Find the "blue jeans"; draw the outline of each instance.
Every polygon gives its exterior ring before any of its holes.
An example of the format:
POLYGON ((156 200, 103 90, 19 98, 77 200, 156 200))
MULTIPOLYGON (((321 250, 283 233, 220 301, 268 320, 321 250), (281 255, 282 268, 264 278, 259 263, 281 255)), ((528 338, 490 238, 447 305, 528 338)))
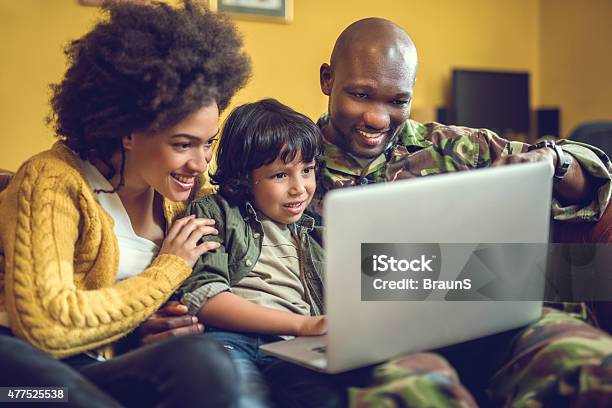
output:
POLYGON ((277 336, 233 332, 207 327, 205 335, 218 340, 228 350, 238 372, 239 392, 239 408, 288 407, 315 407, 319 408, 334 407, 343 407, 347 404, 345 392, 342 386, 336 383, 333 376, 316 372, 276 358, 259 350, 259 346, 268 343, 283 340, 277 336))

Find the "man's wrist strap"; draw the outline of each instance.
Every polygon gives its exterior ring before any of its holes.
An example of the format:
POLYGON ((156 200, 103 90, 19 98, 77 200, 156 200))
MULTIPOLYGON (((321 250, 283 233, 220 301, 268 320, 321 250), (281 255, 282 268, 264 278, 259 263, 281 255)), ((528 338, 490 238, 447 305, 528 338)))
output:
POLYGON ((529 147, 527 151, 531 151, 544 148, 549 148, 553 149, 557 157, 557 161, 553 178, 554 184, 562 180, 566 174, 568 170, 571 163, 571 159, 568 155, 564 153, 560 146, 557 145, 554 141, 550 140, 545 140, 529 147))

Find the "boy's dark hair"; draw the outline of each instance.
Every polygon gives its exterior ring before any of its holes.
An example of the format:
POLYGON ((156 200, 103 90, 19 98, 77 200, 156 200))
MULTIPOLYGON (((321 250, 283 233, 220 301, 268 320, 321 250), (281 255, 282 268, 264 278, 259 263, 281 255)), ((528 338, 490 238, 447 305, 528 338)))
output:
POLYGON ((299 154, 303 162, 317 161, 322 152, 322 143, 319 127, 310 119, 274 99, 267 99, 242 105, 232 111, 225 123, 217 152, 217 170, 211 177, 212 183, 219 186, 219 192, 231 203, 243 203, 249 199, 251 190, 251 172, 255 169, 273 162, 279 156, 286 163, 291 163, 299 154))
POLYGON ((242 50, 242 41, 228 17, 209 11, 201 0, 183 0, 182 7, 174 7, 158 2, 139 4, 128 2, 108 1, 103 4, 108 18, 100 22, 87 34, 69 44, 65 50, 69 67, 61 83, 52 86, 52 112, 47 121, 54 124, 57 135, 83 158, 96 158, 107 162, 113 153, 120 149, 122 137, 136 131, 158 131, 171 127, 204 106, 216 102, 221 110, 226 107, 234 93, 246 83, 250 72, 250 60, 242 50))

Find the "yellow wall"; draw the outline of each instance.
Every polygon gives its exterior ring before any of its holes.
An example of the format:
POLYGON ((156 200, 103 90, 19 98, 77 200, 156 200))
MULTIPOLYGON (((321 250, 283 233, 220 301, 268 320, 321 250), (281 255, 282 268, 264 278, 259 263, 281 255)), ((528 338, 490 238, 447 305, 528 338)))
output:
MULTIPOLYGON (((234 104, 272 96, 315 118, 326 108, 326 101, 319 91, 318 70, 321 63, 328 60, 334 40, 342 29, 356 19, 371 16, 385 17, 394 20, 410 33, 417 45, 420 57, 420 65, 412 114, 418 119, 433 119, 433 108, 443 104, 447 96, 451 69, 457 67, 526 70, 532 74, 532 104, 537 105, 541 98, 539 90, 540 64, 540 0, 515 0, 508 2, 484 0, 416 0, 408 1, 384 0, 295 0, 295 17, 293 23, 286 25, 269 23, 238 21, 238 27, 244 34, 246 46, 254 61, 253 77, 248 86, 234 100, 234 104)), ((85 32, 96 18, 96 8, 78 6, 77 0, 0 0, 0 34, 3 44, 0 54, 0 122, 3 126, 0 141, 0 167, 15 169, 27 157, 49 146, 53 141, 51 130, 43 124, 48 110, 48 84, 60 80, 65 64, 61 49, 67 41, 85 32)))
POLYGON ((612 120, 612 0, 590 0, 586 1, 564 0, 542 0, 541 17, 541 30, 542 38, 540 50, 541 60, 541 104, 561 106, 561 131, 566 136, 575 126, 584 121, 602 119, 612 120))
POLYGON ((50 130, 43 121, 49 111, 48 102, 50 94, 48 84, 60 80, 65 67, 65 61, 62 50, 64 45, 71 39, 82 35, 94 20, 96 10, 78 6, 75 0, 0 0, 0 36, 2 43, 0 50, 0 167, 15 170, 24 159, 41 150, 48 148, 53 141, 50 130))

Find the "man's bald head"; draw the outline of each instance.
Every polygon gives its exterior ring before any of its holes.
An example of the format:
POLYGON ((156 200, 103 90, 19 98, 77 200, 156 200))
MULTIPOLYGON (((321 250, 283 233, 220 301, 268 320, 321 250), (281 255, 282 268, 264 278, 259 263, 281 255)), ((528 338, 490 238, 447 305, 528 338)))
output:
POLYGON ((390 57, 394 59, 402 59, 416 75, 417 59, 416 48, 411 38, 400 26, 388 20, 381 18, 366 18, 353 23, 344 30, 337 39, 332 52, 330 63, 333 70, 336 65, 361 57, 365 54, 376 54, 382 57, 390 57))
POLYGON ((403 127, 409 117, 417 66, 416 48, 407 33, 397 25, 387 20, 379 18, 369 18, 353 23, 341 33, 334 47, 330 63, 323 63, 320 68, 320 82, 322 92, 329 97, 328 112, 328 121, 322 128, 324 136, 328 140, 355 157, 371 160, 381 154, 403 127))

